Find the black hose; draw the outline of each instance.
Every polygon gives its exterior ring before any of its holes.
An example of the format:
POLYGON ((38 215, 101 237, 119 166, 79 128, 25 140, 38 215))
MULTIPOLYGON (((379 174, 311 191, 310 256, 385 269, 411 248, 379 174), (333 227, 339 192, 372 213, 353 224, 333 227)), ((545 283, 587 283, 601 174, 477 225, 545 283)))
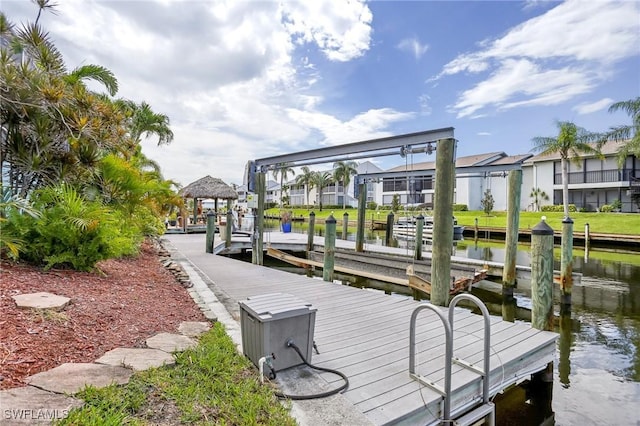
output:
POLYGON ((287 342, 287 346, 291 347, 295 350, 302 360, 304 364, 314 369, 327 372, 338 375, 344 380, 344 384, 336 389, 320 393, 307 395, 295 395, 285 394, 281 392, 276 392, 275 395, 280 398, 287 398, 293 400, 302 400, 324 398, 339 393, 348 388, 349 384, 347 376, 343 373, 339 371, 327 368, 315 366, 309 363, 305 358, 298 347, 292 342, 287 342))

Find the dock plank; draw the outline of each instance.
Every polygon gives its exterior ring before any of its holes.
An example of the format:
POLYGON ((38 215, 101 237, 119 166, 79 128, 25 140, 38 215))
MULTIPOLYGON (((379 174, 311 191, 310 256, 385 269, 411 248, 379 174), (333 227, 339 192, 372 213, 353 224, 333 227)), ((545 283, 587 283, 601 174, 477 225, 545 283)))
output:
MULTIPOLYGON (((375 424, 406 422, 431 423, 437 419, 442 399, 440 395, 411 379, 408 373, 409 320, 413 310, 423 302, 342 285, 250 264, 220 256, 202 253, 204 236, 188 235, 170 235, 169 239, 176 250, 190 260, 203 276, 212 282, 212 290, 231 298, 226 308, 238 315, 238 302, 252 296, 278 292, 290 294, 312 304, 317 310, 314 336, 321 354, 314 354, 312 363, 341 371, 350 378, 351 385, 343 395, 375 424)), ((490 380, 493 394, 532 371, 530 367, 541 368, 554 357, 556 334, 534 330, 524 324, 504 322, 498 317, 491 317, 491 337, 490 380)), ((443 383, 444 330, 439 318, 432 311, 422 311, 416 325, 417 372, 437 383, 443 383)), ((454 328, 454 355, 476 364, 481 364, 483 355, 483 318, 463 308, 456 308, 454 328)), ((452 368, 452 411, 461 410, 476 400, 480 393, 480 380, 476 374, 454 364, 452 368)), ((303 242, 301 237, 280 236, 273 232, 270 244, 303 242)), ((328 373, 319 376, 333 386, 340 379, 328 373)), ((353 242, 339 240, 335 244, 342 248, 352 248, 353 242)), ((374 250, 395 253, 380 246, 374 250)))

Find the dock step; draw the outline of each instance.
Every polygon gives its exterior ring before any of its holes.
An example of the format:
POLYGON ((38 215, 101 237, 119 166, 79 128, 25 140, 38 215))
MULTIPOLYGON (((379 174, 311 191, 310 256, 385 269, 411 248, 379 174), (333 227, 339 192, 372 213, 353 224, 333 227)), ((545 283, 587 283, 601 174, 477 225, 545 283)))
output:
POLYGON ((473 410, 467 413, 459 418, 454 420, 453 424, 457 426, 470 426, 482 419, 488 417, 487 421, 484 423, 490 426, 494 426, 495 422, 495 405, 490 402, 481 405, 473 410))

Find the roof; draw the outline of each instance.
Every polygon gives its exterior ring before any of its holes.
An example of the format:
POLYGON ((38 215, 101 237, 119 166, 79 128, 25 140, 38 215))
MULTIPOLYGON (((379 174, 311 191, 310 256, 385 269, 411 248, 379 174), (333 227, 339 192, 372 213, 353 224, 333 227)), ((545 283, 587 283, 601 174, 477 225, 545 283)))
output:
MULTIPOLYGON (((511 164, 518 161, 522 156, 531 156, 526 154, 519 156, 513 156, 509 157, 503 152, 492 152, 490 153, 478 154, 456 158, 456 167, 459 168, 484 165, 503 164, 511 164), (505 159, 511 159, 512 161, 505 162, 505 159)), ((408 163, 405 165, 395 167, 387 170, 389 172, 397 172, 419 170, 435 170, 436 166, 435 161, 429 161, 427 162, 416 163, 412 164, 408 163)))
POLYGON ((238 199, 238 194, 234 189, 218 178, 214 178, 208 175, 196 181, 191 183, 180 190, 179 193, 184 197, 222 199, 238 199))
MULTIPOLYGON (((611 140, 606 142, 605 142, 601 149, 602 154, 606 156, 616 156, 622 147, 628 141, 617 141, 611 140)), ((529 163, 529 164, 542 161, 547 161, 560 160, 560 156, 559 153, 553 153, 549 154, 539 154, 532 157, 526 160, 524 164, 529 163)), ((586 154, 582 157, 586 158, 595 157, 595 154, 586 154)), ((595 142, 589 145, 595 146, 595 142)))

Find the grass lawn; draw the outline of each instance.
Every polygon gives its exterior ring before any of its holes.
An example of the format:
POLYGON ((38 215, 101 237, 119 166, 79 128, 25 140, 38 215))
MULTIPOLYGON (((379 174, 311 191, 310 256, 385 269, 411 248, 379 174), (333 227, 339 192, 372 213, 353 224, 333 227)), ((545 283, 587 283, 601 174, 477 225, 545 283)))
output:
POLYGON ((270 425, 296 425, 295 420, 290 416, 288 411, 277 399, 270 388, 260 383, 257 371, 248 360, 237 352, 234 345, 221 324, 216 323, 212 329, 200 337, 199 345, 194 349, 176 354, 176 365, 152 369, 134 374, 127 385, 120 386, 114 385, 99 390, 89 386, 77 396, 85 400, 85 407, 71 411, 68 417, 59 423, 66 425, 88 424, 133 425, 160 424, 198 424, 243 425, 255 424, 270 425))
MULTIPOLYGON (((574 232, 583 232, 587 222, 592 233, 631 234, 640 235, 640 214, 634 213, 587 213, 573 212, 570 217, 574 222, 574 232)), ((507 216, 507 211, 495 211, 488 217, 481 211, 457 211, 453 213, 459 224, 468 227, 474 226, 477 217, 479 226, 506 228, 507 216)), ((563 212, 521 212, 519 222, 520 229, 530 229, 540 222, 542 216, 546 216, 548 224, 555 230, 562 230, 563 212)), ((357 217, 357 209, 334 209, 324 209, 320 211, 315 209, 316 219, 324 219, 333 212, 334 217, 340 224, 345 210, 349 215, 350 221, 355 221, 357 217)), ((310 210, 304 209, 290 209, 295 217, 309 217, 310 210)), ((375 220, 385 221, 389 210, 380 210, 380 215, 375 211, 375 220)), ((266 210, 266 215, 279 216, 280 208, 266 210)), ((407 212, 399 211, 395 217, 416 214, 420 212, 407 212)), ((367 209, 366 220, 371 220, 373 211, 367 209)), ((430 212, 422 212, 426 215, 430 212)))

